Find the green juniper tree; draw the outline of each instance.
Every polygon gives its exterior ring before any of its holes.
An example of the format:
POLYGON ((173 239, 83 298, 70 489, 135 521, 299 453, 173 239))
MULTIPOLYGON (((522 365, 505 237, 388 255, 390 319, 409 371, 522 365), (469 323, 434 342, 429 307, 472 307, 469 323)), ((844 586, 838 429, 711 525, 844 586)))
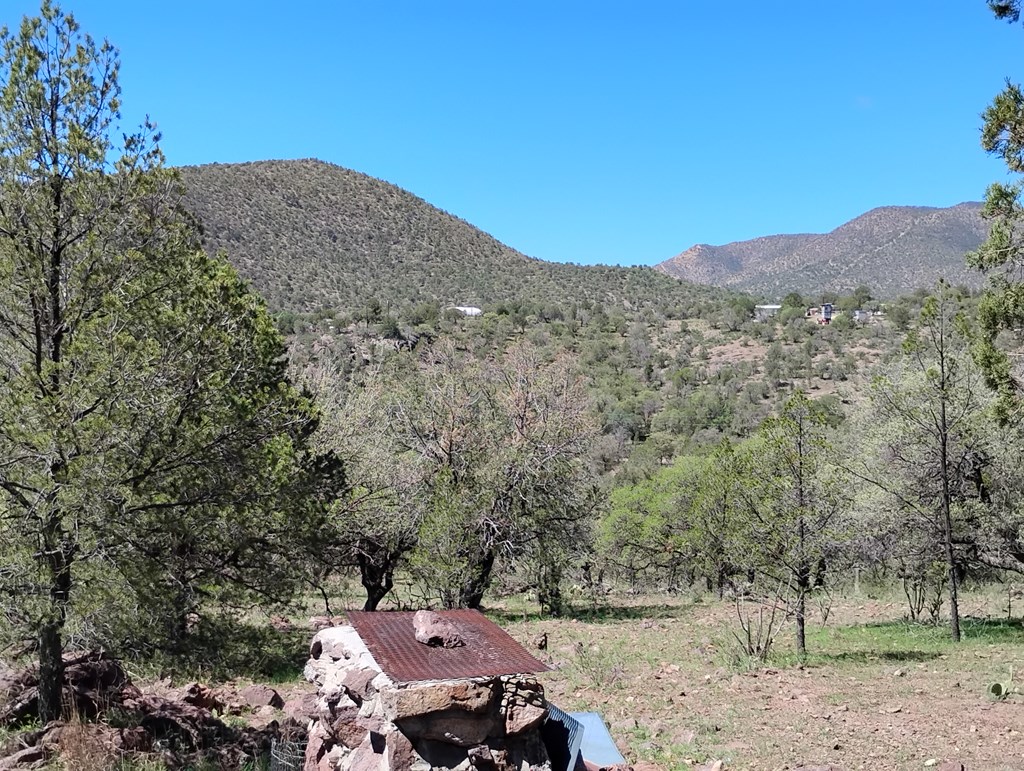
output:
POLYGON ((905 338, 901 360, 894 363, 893 372, 875 379, 871 394, 873 426, 865 433, 874 446, 857 475, 885 493, 884 499, 910 534, 903 542, 922 552, 916 559, 922 565, 941 564, 950 604, 950 632, 953 642, 961 639, 958 592, 962 555, 958 554, 958 543, 964 539, 957 531, 964 501, 979 494, 972 478, 981 475, 981 460, 987 456, 990 433, 983 428, 983 411, 987 400, 978 370, 968 355, 969 337, 966 318, 958 294, 943 281, 934 295, 926 299, 918 324, 905 338))
POLYGON ((34 638, 40 664, 39 711, 44 723, 61 713, 62 651, 69 627, 110 624, 111 607, 127 604, 164 639, 178 637, 206 595, 239 602, 248 597, 280 597, 295 585, 297 560, 316 532, 322 481, 337 482, 334 464, 311 459, 303 448, 316 422, 311 405, 284 379, 283 345, 260 299, 249 293, 228 264, 199 250, 196 226, 182 208, 177 175, 163 168, 156 130, 148 123, 119 142, 119 55, 109 43, 96 44, 62 9, 45 0, 38 17, 24 19, 18 31, 0 33, 0 566, 0 637, 34 638))
MULTIPOLYGON (((1024 285, 1019 278, 1020 265, 1024 259, 1024 207, 1021 202, 1022 183, 1013 183, 992 183, 986 192, 982 216, 990 221, 990 235, 977 251, 968 256, 968 263, 988 273, 989 284, 979 305, 979 320, 982 334, 976 345, 976 356, 985 373, 988 383, 998 394, 997 412, 1003 421, 1020 420, 1021 394, 1020 374, 1016 373, 1004 348, 996 344, 997 334, 1004 329, 1018 335, 1024 324, 1024 285)), ((1008 170, 1019 178, 1024 172, 1024 92, 1019 85, 1009 81, 983 113, 981 145, 989 153, 1002 158, 1008 170)), ((987 0, 996 17, 1015 24, 1020 18, 1020 0, 987 0)))
POLYGON ((779 416, 765 420, 753 442, 745 449, 751 454, 741 467, 749 477, 743 486, 744 510, 730 532, 730 549, 735 565, 747 568, 760 585, 779 594, 796 621, 796 647, 800 656, 806 655, 806 603, 815 585, 824 582, 829 559, 838 550, 845 535, 844 515, 848 503, 833 455, 837 450, 828 439, 829 416, 826 410, 798 390, 784 405, 779 416))

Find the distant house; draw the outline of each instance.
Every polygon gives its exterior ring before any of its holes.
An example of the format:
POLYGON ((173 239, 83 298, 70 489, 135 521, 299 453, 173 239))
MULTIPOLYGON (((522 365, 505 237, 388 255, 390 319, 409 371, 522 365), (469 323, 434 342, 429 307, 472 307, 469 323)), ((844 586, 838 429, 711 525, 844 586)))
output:
POLYGON ((782 307, 780 304, 762 304, 760 305, 755 305, 754 312, 754 321, 764 321, 778 314, 782 307))
POLYGON ((851 312, 855 323, 867 323, 871 321, 872 316, 872 312, 864 309, 858 309, 851 312))
POLYGON ((454 309, 463 315, 473 317, 480 316, 484 313, 479 307, 471 306, 455 306, 454 309))

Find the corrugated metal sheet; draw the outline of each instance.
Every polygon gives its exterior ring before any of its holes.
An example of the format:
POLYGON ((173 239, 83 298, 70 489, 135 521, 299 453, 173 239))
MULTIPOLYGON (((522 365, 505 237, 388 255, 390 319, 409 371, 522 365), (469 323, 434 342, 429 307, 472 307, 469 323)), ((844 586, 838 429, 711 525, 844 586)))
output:
POLYGON ((548 716, 541 730, 544 742, 549 755, 553 771, 574 771, 581 760, 581 749, 584 739, 584 727, 573 716, 548 702, 548 716))
POLYGON ((549 667, 536 659, 499 627, 475 610, 438 611, 444 619, 455 625, 466 644, 455 648, 432 647, 416 641, 413 623, 414 612, 376 612, 348 611, 349 620, 383 671, 396 682, 457 679, 510 674, 524 674, 548 671, 549 667))

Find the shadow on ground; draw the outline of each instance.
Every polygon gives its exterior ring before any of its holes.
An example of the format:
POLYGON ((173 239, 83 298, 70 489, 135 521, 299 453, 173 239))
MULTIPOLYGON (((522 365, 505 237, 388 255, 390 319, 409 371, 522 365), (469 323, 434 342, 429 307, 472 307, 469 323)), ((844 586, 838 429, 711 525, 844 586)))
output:
MULTIPOLYGON (((690 605, 659 605, 647 604, 631 606, 624 605, 620 606, 576 607, 562 615, 562 619, 570 619, 586 623, 600 623, 637 620, 679 618, 689 615, 692 609, 690 605)), ((553 617, 544 616, 535 610, 523 611, 494 608, 485 610, 487 616, 498 623, 533 622, 553 617)))
POLYGON ((813 657, 821 663, 826 664, 848 663, 859 664, 876 664, 881 662, 898 663, 919 663, 936 659, 943 654, 938 652, 915 650, 891 651, 878 651, 867 650, 863 651, 847 651, 835 654, 825 653, 817 654, 813 657))
POLYGON ((224 618, 204 619, 182 648, 164 661, 155 661, 163 670, 197 679, 217 682, 240 678, 266 682, 282 683, 300 679, 308 654, 311 632, 307 629, 278 629, 266 623, 252 622, 224 618))

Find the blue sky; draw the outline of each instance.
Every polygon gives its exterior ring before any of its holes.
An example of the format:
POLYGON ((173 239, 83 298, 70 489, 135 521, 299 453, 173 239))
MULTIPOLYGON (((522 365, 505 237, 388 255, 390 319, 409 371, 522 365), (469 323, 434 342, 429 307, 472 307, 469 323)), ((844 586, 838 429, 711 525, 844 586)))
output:
MULTIPOLYGON (((944 206, 981 198, 988 183, 1003 176, 1001 166, 978 147, 979 114, 1008 77, 1024 80, 1024 29, 996 21, 981 0, 788 2, 537 0, 343 0, 316 2, 193 0, 143 4, 135 0, 71 0, 63 4, 95 38, 105 37, 121 49, 125 119, 134 123, 147 112, 163 130, 165 156, 175 165, 315 156, 398 184, 533 257, 583 263, 654 264, 696 243, 718 244, 777 233, 825 232, 874 207, 891 204, 944 206)), ((0 21, 12 25, 37 5, 5 2, 0 21)))

